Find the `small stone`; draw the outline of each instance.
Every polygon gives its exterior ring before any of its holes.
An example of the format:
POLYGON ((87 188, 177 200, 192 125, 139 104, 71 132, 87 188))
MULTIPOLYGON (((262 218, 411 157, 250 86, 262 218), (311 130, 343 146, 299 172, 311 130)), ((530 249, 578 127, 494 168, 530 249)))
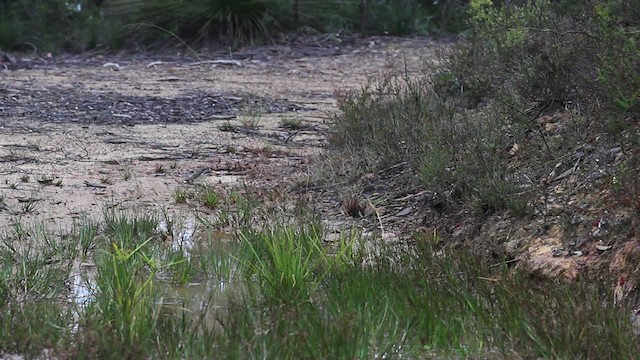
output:
POLYGON ((410 214, 412 210, 412 207, 410 206, 402 210, 398 213, 395 215, 398 217, 402 217, 406 216, 410 214))
POLYGON ((612 248, 612 246, 608 245, 595 245, 596 249, 603 252, 612 248))
POLYGON ((517 254, 518 248, 520 247, 521 243, 521 239, 515 239, 508 241, 505 245, 505 249, 506 253, 510 255, 517 254))
POLYGON ((516 155, 519 149, 519 146, 516 142, 511 148, 509 151, 509 155, 512 156, 516 155))

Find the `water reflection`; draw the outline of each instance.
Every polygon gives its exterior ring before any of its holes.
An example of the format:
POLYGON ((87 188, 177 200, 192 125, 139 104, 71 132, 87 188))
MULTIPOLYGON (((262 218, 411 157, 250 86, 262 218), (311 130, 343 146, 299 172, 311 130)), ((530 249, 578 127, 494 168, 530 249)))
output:
POLYGON ((191 221, 187 221, 179 227, 169 226, 166 221, 161 220, 157 226, 157 231, 169 235, 171 242, 171 249, 174 251, 182 251, 185 257, 190 257, 194 246, 194 239, 196 232, 196 228, 195 223, 191 221))
MULTIPOLYGON (((231 302, 241 298, 246 285, 236 274, 238 270, 238 259, 233 255, 237 253, 237 244, 230 233, 222 231, 201 232, 192 221, 185 221, 180 227, 161 221, 156 230, 169 235, 170 243, 163 243, 165 254, 172 252, 181 252, 189 262, 194 262, 197 273, 186 285, 177 285, 171 281, 171 277, 158 273, 156 279, 156 286, 160 289, 162 296, 157 303, 166 315, 188 315, 192 319, 196 319, 208 329, 212 331, 220 330, 218 319, 223 319, 231 302)), ((88 263, 77 264, 73 273, 68 300, 70 304, 74 304, 74 331, 76 331, 85 310, 100 295, 96 280, 96 264, 88 263)), ((172 268, 166 268, 169 273, 172 268)))

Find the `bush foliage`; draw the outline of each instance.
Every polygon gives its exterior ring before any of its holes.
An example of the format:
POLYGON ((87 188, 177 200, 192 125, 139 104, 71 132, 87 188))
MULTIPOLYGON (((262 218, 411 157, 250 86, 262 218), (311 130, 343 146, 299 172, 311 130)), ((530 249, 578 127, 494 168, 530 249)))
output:
POLYGON ((325 32, 405 35, 410 34, 424 34, 434 31, 457 31, 462 25, 465 14, 466 0, 452 0, 439 3, 428 0, 380 0, 374 1, 352 0, 98 0, 27 0, 21 1, 1 0, 0 8, 0 48, 7 50, 20 49, 25 46, 42 50, 60 49, 65 50, 82 50, 103 46, 114 49, 129 45, 148 47, 163 47, 169 39, 171 44, 179 43, 178 38, 192 45, 225 45, 238 46, 264 43, 283 33, 312 33, 325 32))
MULTIPOLYGON (((579 4, 568 1, 554 2, 543 0, 497 4, 489 0, 472 0, 469 9, 468 32, 450 52, 442 65, 421 79, 385 79, 358 91, 343 94, 338 99, 341 113, 336 120, 332 143, 339 149, 348 149, 348 153, 359 152, 372 167, 382 168, 407 161, 423 185, 436 191, 454 206, 470 206, 483 213, 506 209, 519 214, 528 213, 527 205, 544 191, 544 178, 562 158, 572 155, 576 145, 585 144, 590 137, 615 138, 636 124, 640 86, 639 12, 631 0, 602 0, 579 4), (548 131, 541 118, 560 114, 568 119, 557 131, 548 131), (378 155, 371 161, 371 152, 378 155)), ((629 156, 637 153, 637 147, 629 147, 629 156)))

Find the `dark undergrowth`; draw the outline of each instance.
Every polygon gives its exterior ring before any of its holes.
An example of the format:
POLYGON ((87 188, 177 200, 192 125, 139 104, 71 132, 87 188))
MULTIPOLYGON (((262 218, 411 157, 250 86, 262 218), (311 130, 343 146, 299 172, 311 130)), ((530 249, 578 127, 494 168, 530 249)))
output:
POLYGON ((390 0, 374 1, 352 0, 209 0, 188 1, 184 0, 96 0, 54 1, 36 0, 14 1, 0 1, 0 49, 11 51, 80 51, 97 48, 114 50, 123 49, 165 49, 170 46, 184 48, 187 44, 193 47, 236 47, 262 44, 299 35, 336 34, 333 39, 334 45, 340 45, 340 36, 357 33, 368 35, 382 34, 399 35, 426 34, 458 31, 463 27, 466 14, 467 0, 457 0, 438 2, 419 0, 390 0))

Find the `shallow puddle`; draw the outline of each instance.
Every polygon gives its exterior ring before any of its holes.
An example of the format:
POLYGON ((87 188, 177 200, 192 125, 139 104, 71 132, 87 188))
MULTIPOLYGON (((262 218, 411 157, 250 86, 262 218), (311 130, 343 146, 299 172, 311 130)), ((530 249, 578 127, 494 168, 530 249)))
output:
POLYGON ((156 229, 159 233, 164 234, 170 238, 171 242, 171 249, 174 251, 178 251, 182 250, 185 256, 189 258, 194 247, 194 238, 196 231, 195 223, 191 221, 187 221, 176 228, 173 224, 168 224, 165 220, 160 220, 156 229))
MULTIPOLYGON (((236 244, 233 240, 234 235, 224 231, 209 231, 203 234, 193 221, 185 221, 178 226, 160 220, 157 231, 163 234, 173 233, 162 256, 167 256, 173 252, 182 252, 184 260, 195 264, 197 271, 185 285, 177 285, 172 279, 171 269, 164 270, 155 277, 155 284, 163 294, 157 304, 162 307, 161 311, 170 314, 189 313, 191 318, 195 317, 203 321, 209 330, 220 330, 219 318, 225 313, 230 301, 241 296, 244 286, 241 279, 236 276, 237 268, 237 261, 233 256, 236 244)), ((68 300, 69 304, 75 304, 73 330, 77 330, 84 311, 91 302, 95 301, 99 291, 96 281, 95 264, 83 263, 76 266, 77 270, 73 273, 68 300)))

